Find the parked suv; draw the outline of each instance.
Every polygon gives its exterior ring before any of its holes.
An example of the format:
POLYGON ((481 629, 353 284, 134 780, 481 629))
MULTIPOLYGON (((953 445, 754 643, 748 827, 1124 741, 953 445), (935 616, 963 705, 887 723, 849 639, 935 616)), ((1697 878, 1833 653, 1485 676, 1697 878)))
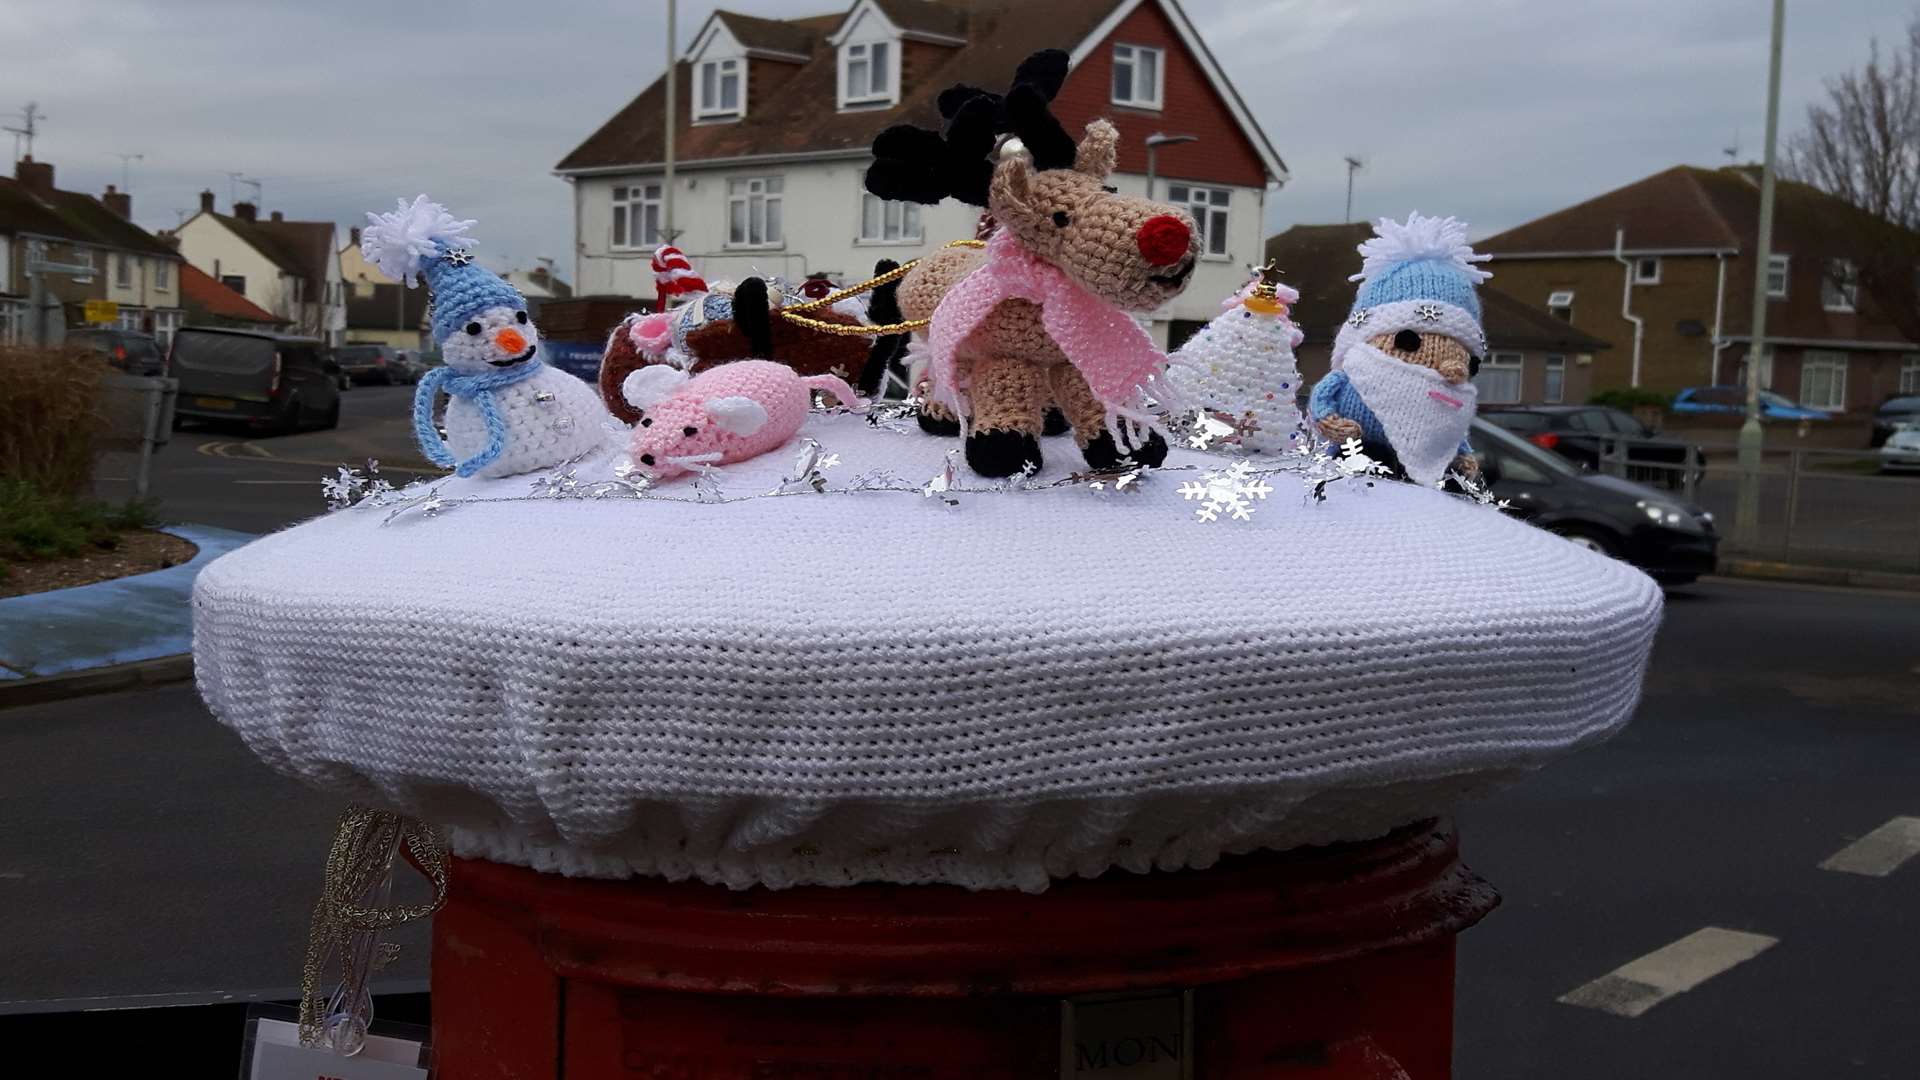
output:
POLYGON ((344 372, 357 383, 376 382, 386 385, 409 384, 417 381, 420 374, 418 367, 403 353, 389 346, 377 344, 349 344, 337 348, 335 355, 344 372))
POLYGON ((285 433, 308 427, 331 428, 337 425, 340 407, 339 368, 325 353, 321 341, 242 330, 189 327, 175 332, 168 360, 168 373, 179 380, 176 417, 239 421, 285 433))
POLYGON ((1596 472, 1602 471, 1603 457, 1625 453, 1626 478, 1678 490, 1684 486, 1687 471, 1704 468, 1704 453, 1686 441, 1657 434, 1632 415, 1617 409, 1600 406, 1530 406, 1481 409, 1479 416, 1543 448, 1596 472))
POLYGON ((1481 461, 1482 475, 1494 494, 1509 503, 1509 512, 1581 546, 1632 563, 1664 585, 1683 585, 1715 570, 1719 539, 1711 514, 1668 493, 1615 477, 1581 471, 1563 458, 1482 419, 1475 420, 1470 441, 1481 461))
POLYGON ((164 355, 156 338, 148 334, 116 329, 84 329, 67 331, 66 338, 67 343, 82 345, 103 356, 112 367, 132 375, 153 376, 161 374, 164 367, 164 355))
POLYGON ((1895 430, 1902 426, 1920 427, 1920 394, 1906 394, 1887 399, 1875 410, 1870 438, 1870 447, 1879 447, 1886 443, 1895 430))

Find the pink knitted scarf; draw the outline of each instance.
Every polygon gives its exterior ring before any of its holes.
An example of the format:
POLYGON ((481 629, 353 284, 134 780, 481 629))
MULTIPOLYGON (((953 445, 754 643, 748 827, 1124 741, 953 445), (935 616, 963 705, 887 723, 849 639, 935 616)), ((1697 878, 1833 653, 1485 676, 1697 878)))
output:
POLYGON ((964 418, 972 411, 958 377, 958 349, 998 304, 1009 299, 1023 299, 1040 306, 1043 329, 1085 378, 1095 397, 1108 407, 1109 419, 1121 415, 1149 425, 1153 420, 1139 411, 1139 395, 1151 385, 1152 394, 1164 405, 1174 405, 1174 390, 1164 379, 1156 379, 1170 361, 1129 315, 1068 278, 1063 271, 1021 247, 1009 229, 1001 229, 987 242, 987 261, 948 290, 931 317, 929 340, 931 382, 935 396, 964 418))

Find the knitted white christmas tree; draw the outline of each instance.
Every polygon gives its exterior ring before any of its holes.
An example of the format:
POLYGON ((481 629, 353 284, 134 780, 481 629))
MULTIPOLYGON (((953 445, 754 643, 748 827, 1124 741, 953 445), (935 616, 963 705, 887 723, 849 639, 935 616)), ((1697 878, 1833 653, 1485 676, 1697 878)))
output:
POLYGON ((1296 401, 1301 385, 1293 350, 1304 336, 1288 317, 1288 307, 1299 299, 1297 291, 1279 283, 1276 272, 1269 265, 1253 285, 1226 301, 1226 310, 1176 350, 1169 374, 1177 388, 1205 413, 1233 427, 1242 447, 1266 451, 1286 450, 1304 437, 1296 401))

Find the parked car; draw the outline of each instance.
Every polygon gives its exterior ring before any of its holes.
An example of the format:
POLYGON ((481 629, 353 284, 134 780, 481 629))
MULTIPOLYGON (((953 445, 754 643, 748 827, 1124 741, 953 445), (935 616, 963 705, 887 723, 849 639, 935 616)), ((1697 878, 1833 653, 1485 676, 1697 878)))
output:
MULTIPOLYGON (((1672 412, 1690 414, 1718 413, 1727 414, 1744 414, 1746 410, 1746 388, 1739 386, 1688 387, 1677 393, 1669 407, 1672 412)), ((1759 394, 1762 418, 1774 420, 1828 420, 1832 415, 1824 410, 1800 405, 1777 393, 1763 390, 1759 394)))
POLYGON ((252 331, 190 327, 175 332, 167 364, 168 373, 179 380, 176 417, 232 421, 289 432, 308 427, 334 428, 340 412, 339 367, 325 352, 320 341, 252 331))
POLYGON ((409 384, 418 381, 420 369, 401 352, 389 346, 376 344, 348 344, 336 349, 336 357, 343 370, 353 381, 363 383, 376 382, 385 385, 409 384))
POLYGON ((1676 490, 1684 487, 1688 472, 1704 468, 1704 452, 1684 440, 1658 435, 1630 413, 1604 406, 1547 406, 1483 408, 1479 416, 1592 471, 1601 471, 1604 456, 1624 453, 1627 478, 1676 490))
POLYGON ((1670 494, 1620 478, 1580 470, 1565 459, 1483 419, 1475 419, 1471 441, 1481 461, 1482 474, 1495 495, 1509 502, 1511 513, 1583 547, 1631 562, 1665 585, 1682 585, 1715 570, 1719 537, 1711 514, 1670 494))
POLYGON ((1906 394, 1892 397, 1881 403, 1874 413, 1870 439, 1870 447, 1878 447, 1886 443, 1895 430, 1903 425, 1920 427, 1920 394, 1906 394))
POLYGON ((84 346, 106 358, 109 364, 119 370, 133 375, 150 376, 161 374, 164 368, 164 353, 155 337, 148 334, 116 329, 81 329, 67 332, 66 339, 69 343, 84 346))
POLYGON ((1896 429, 1879 448, 1879 467, 1881 472, 1911 471, 1920 470, 1920 422, 1896 429))

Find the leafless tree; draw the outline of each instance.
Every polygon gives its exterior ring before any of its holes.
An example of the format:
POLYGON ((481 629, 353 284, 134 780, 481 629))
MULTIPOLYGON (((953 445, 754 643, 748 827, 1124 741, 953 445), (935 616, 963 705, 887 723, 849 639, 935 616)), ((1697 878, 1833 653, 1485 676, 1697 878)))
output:
POLYGON ((1809 106, 1805 128, 1788 138, 1784 174, 1840 198, 1847 206, 1829 206, 1821 216, 1821 234, 1832 249, 1828 257, 1851 264, 1857 289, 1910 340, 1920 341, 1920 283, 1915 276, 1920 263, 1920 15, 1915 15, 1900 45, 1884 50, 1876 39, 1864 67, 1826 80, 1826 99, 1809 106))

